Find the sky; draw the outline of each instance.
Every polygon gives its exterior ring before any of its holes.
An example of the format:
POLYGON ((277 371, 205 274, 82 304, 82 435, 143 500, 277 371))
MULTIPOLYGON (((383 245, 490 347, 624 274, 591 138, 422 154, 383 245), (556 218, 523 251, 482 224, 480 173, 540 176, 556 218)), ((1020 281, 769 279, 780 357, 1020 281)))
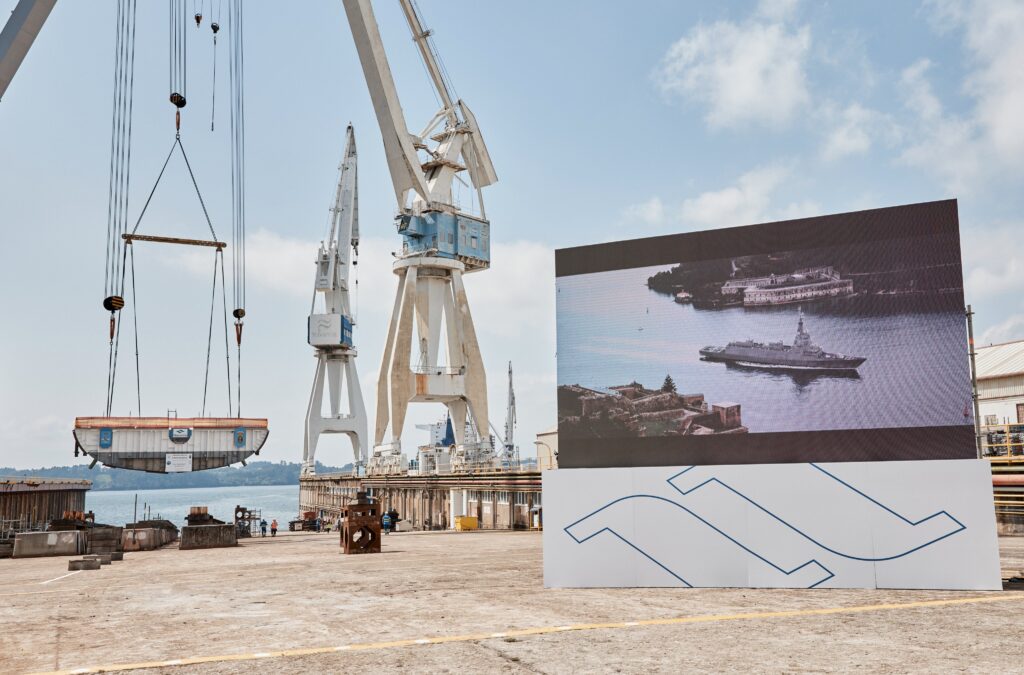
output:
MULTIPOLYGON (((1024 338, 1024 67, 1024 1, 810 2, 775 0, 721 3, 561 1, 512 3, 418 0, 455 88, 479 120, 499 178, 484 194, 492 231, 492 268, 465 278, 487 372, 491 420, 501 429, 505 415, 507 362, 513 362, 518 410, 517 441, 525 457, 533 454, 533 435, 555 424, 554 248, 951 198, 958 198, 967 300, 974 307, 977 340, 983 344, 1024 338)), ((61 3, 55 8, 0 105, 0 278, 6 318, 0 322, 0 466, 25 467, 73 463, 73 418, 103 413, 106 390, 108 316, 102 302, 113 76, 115 2, 61 3)), ((340 2, 275 3, 246 0, 247 314, 242 356, 242 414, 271 419, 263 459, 301 461, 304 416, 316 364, 305 338, 317 246, 325 234, 347 123, 355 126, 359 156, 361 243, 355 336, 364 398, 373 411, 380 357, 395 290, 391 253, 401 245, 391 223, 396 207, 379 131, 340 2)), ((213 259, 197 252, 139 245, 136 260, 141 410, 146 415, 196 415, 201 407, 213 259)), ((188 31, 188 104, 183 112, 182 139, 220 239, 231 237, 227 40, 217 46, 216 125, 210 132, 214 51, 207 20, 188 31)), ((174 138, 172 106, 167 102, 168 26, 163 4, 139 2, 129 211, 134 221, 174 138)), ((418 131, 436 111, 435 99, 397 3, 377 2, 375 8, 407 120, 418 131)), ((180 160, 173 160, 138 231, 201 238, 205 224, 180 160)), ((138 415, 133 343, 124 332, 114 412, 138 415)), ((433 422, 444 413, 440 404, 411 405, 403 439, 407 451, 427 437, 412 425, 433 422)), ((214 342, 209 406, 216 415, 227 412, 223 349, 214 342)), ((352 459, 348 442, 336 437, 322 440, 317 459, 335 465, 352 459)), ((2 18, 16 2, 0 0, 2 18)))

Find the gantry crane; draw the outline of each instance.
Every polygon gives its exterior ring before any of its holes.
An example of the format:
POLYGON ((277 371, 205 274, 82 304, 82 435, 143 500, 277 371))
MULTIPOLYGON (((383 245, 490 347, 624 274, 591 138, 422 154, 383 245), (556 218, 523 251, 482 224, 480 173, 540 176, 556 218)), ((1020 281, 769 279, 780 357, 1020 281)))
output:
POLYGON ((454 96, 429 37, 411 0, 399 0, 442 107, 417 135, 408 130, 370 0, 344 0, 343 2, 381 132, 398 205, 396 227, 404 242, 393 268, 398 278, 398 288, 379 375, 374 446, 369 468, 376 473, 404 470, 401 436, 409 402, 442 402, 450 412, 457 445, 452 469, 490 464, 496 459, 486 432, 489 427, 485 373, 463 281, 463 273, 487 269, 490 264, 490 225, 483 208, 482 189, 498 180, 475 118, 465 103, 454 96), (478 216, 463 210, 453 199, 453 182, 466 172, 479 205, 478 216), (467 408, 481 440, 470 444, 464 436, 467 408), (443 326, 447 348, 444 366, 439 359, 443 326), (418 339, 413 357, 414 327, 418 339))
POLYGON ((308 342, 316 351, 317 367, 306 417, 303 466, 303 474, 314 474, 316 449, 320 435, 324 433, 343 433, 349 437, 353 445, 355 472, 359 473, 366 461, 367 445, 367 419, 355 362, 357 353, 353 341, 354 322, 349 298, 352 252, 358 252, 359 239, 357 177, 357 155, 353 127, 348 125, 346 139, 326 245, 322 242, 317 256, 314 298, 308 322, 308 342), (329 393, 330 411, 328 416, 323 416, 322 409, 325 375, 329 393), (346 384, 349 411, 341 411, 341 388, 343 380, 346 384), (316 300, 319 293, 324 296, 324 312, 316 312, 316 300))

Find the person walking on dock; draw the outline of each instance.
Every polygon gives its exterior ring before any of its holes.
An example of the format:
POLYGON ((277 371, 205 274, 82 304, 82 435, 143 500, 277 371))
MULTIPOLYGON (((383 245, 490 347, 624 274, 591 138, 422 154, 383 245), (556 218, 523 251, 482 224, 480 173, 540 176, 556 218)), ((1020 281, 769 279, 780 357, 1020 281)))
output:
POLYGON ((260 523, 261 536, 266 538, 267 530, 267 521, 263 518, 260 523))
POLYGON ((391 530, 392 524, 392 519, 389 513, 385 512, 382 517, 382 528, 385 535, 389 534, 391 530))
POLYGON ((276 518, 272 520, 271 525, 271 535, 272 537, 276 537, 276 535, 278 527, 278 523, 276 519, 276 518))

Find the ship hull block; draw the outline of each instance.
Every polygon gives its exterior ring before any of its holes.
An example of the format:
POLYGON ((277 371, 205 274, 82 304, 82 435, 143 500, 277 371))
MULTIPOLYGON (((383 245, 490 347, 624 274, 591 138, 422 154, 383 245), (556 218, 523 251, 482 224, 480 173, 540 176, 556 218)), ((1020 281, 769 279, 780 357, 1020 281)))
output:
POLYGON ((265 419, 237 418, 79 418, 73 431, 76 449, 108 467, 157 473, 167 473, 169 468, 173 471, 198 471, 219 468, 241 462, 260 451, 270 433, 265 419), (176 455, 177 463, 168 457, 176 455))

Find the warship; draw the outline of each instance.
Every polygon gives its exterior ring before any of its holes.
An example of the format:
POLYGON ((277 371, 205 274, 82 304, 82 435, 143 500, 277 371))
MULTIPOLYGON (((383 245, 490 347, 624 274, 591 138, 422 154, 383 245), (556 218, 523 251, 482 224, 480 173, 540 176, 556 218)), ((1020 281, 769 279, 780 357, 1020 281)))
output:
POLYGON ((717 346, 706 346, 699 352, 703 360, 729 362, 744 365, 761 367, 808 370, 854 370, 865 362, 866 358, 829 353, 811 342, 810 334, 804 330, 803 314, 801 310, 799 316, 797 333, 792 346, 780 342, 762 343, 750 340, 729 342, 725 347, 717 346))

